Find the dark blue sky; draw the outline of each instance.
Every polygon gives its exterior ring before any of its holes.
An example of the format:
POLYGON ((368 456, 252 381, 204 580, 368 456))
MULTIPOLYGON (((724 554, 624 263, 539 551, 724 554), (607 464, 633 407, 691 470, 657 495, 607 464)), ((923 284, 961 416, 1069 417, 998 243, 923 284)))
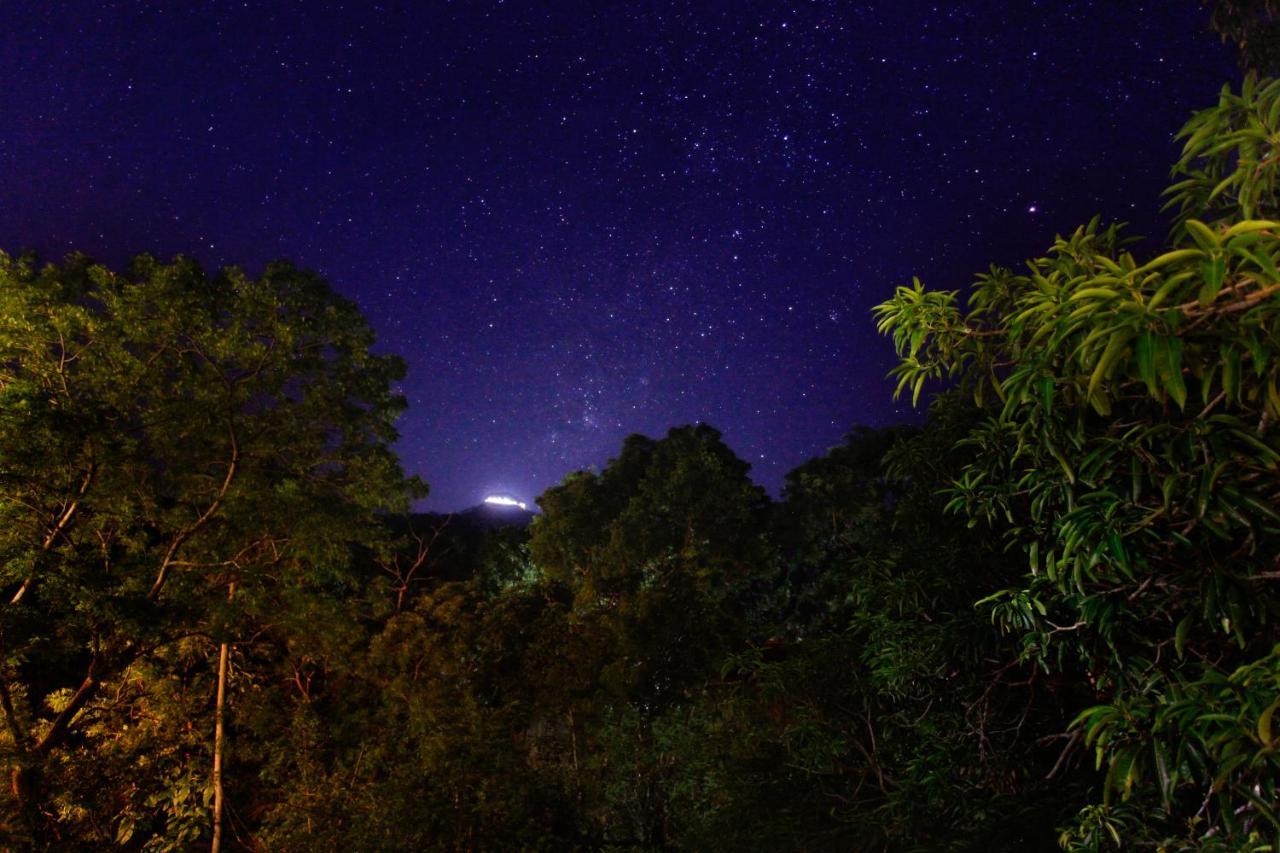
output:
POLYGON ((0 41, 0 247, 58 257, 75 248, 114 264, 137 252, 193 254, 209 267, 236 262, 254 271, 278 256, 318 270, 366 310, 384 346, 410 362, 400 451, 406 467, 432 483, 431 508, 459 509, 496 490, 530 498, 574 468, 603 464, 629 432, 660 433, 679 422, 711 422, 772 490, 787 470, 836 443, 853 423, 884 424, 910 416, 890 399, 891 348, 876 336, 868 309, 916 273, 934 286, 961 287, 990 261, 1017 262, 1096 213, 1161 233, 1156 211, 1174 151, 1170 136, 1237 71, 1195 0, 918 3, 870 3, 289 3, 7 3, 0 41))

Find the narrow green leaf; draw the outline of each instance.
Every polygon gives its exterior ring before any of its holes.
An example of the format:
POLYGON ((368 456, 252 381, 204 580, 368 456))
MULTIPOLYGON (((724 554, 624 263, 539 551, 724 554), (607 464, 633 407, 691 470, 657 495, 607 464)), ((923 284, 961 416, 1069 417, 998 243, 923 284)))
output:
POLYGON ((1263 376, 1269 359, 1269 354, 1268 350, 1258 338, 1255 334, 1250 334, 1245 340, 1246 345, 1250 352, 1252 364, 1255 372, 1258 377, 1263 376))
MULTIPOLYGON (((1233 237, 1240 234, 1246 234, 1266 230, 1280 230, 1280 222, 1265 220, 1243 220, 1229 227, 1223 234, 1224 239, 1233 237)), ((1276 102, 1280 105, 1280 100, 1276 102)))
POLYGON ((1079 290, 1072 294, 1068 301, 1072 302, 1084 299, 1112 299, 1119 298, 1120 292, 1112 288, 1098 287, 1092 287, 1079 290))
POLYGON ((1174 641, 1175 652, 1181 660, 1184 657, 1187 634, 1190 628, 1192 621, 1192 616, 1189 614, 1181 619, 1175 629, 1174 641))
POLYGON ((1185 408, 1186 396, 1186 389, 1181 370, 1181 361, 1182 347, 1181 340, 1175 336, 1162 336, 1157 339, 1156 350, 1156 369, 1165 390, 1180 408, 1185 408))
POLYGON ((1222 384, 1228 403, 1234 403, 1239 400, 1240 390, 1240 351, 1231 344, 1224 344, 1222 348, 1222 384))
POLYGON ((1278 707, 1280 707, 1280 699, 1277 699, 1263 711, 1259 718, 1257 728, 1259 739, 1264 747, 1269 748, 1273 746, 1272 723, 1273 717, 1278 707))
POLYGON ((1198 293, 1199 304, 1203 307, 1212 303, 1222 288, 1225 272, 1225 258, 1221 257, 1204 260, 1201 265, 1201 270, 1203 281, 1198 293))
POLYGON ((1185 227, 1188 233, 1199 246, 1206 252, 1216 251, 1219 247, 1219 241, 1214 232, 1203 222, 1193 219, 1188 219, 1185 223, 1185 227))
POLYGON ((1047 414, 1051 413, 1054 393, 1054 381, 1052 376, 1046 376, 1039 379, 1039 388, 1044 412, 1047 414))
POLYGON ((1202 519, 1205 513, 1211 492, 1211 488, 1213 476, 1213 470, 1207 466, 1202 468, 1197 491, 1196 506, 1196 517, 1202 519))
POLYGON ((1177 485, 1177 477, 1174 475, 1167 475, 1162 484, 1163 508, 1166 512, 1171 509, 1173 496, 1177 485))
POLYGON ((1058 462, 1064 473, 1069 483, 1075 484, 1075 475, 1071 466, 1064 455, 1052 444, 1047 444, 1050 453, 1058 462))
MULTIPOLYGON (((1099 387, 1103 381, 1110 378, 1116 363, 1135 334, 1131 329, 1120 329, 1113 332, 1103 353, 1096 365, 1091 375, 1086 394, 1101 414, 1108 414, 1098 404, 1103 399, 1103 395, 1099 393, 1099 387)), ((1106 407, 1109 411, 1109 401, 1106 401, 1106 407)))
POLYGON ((1154 358, 1155 338, 1151 332, 1145 332, 1138 336, 1135 347, 1135 352, 1139 376, 1146 384, 1151 395, 1158 398, 1160 393, 1156 375, 1154 358))

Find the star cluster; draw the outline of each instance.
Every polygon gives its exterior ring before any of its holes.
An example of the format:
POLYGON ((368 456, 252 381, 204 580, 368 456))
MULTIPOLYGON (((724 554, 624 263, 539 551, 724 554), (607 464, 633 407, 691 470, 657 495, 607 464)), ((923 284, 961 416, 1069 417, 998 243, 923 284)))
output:
POLYGON ((529 499, 573 469, 603 463, 627 435, 700 420, 718 426, 761 483, 775 489, 788 469, 835 443, 853 423, 882 424, 912 417, 885 379, 892 352, 875 334, 868 310, 916 273, 935 286, 960 287, 990 262, 1014 263, 1096 213, 1156 234, 1165 227, 1155 216, 1180 124, 1236 72, 1196 2, 1070 2, 522 3, 18 3, 0 34, 0 246, 57 256, 76 248, 114 264, 139 251, 192 254, 208 266, 237 262, 252 270, 279 256, 319 270, 366 311, 386 348, 409 360, 401 457, 432 484, 431 507, 458 509, 497 491, 529 499))

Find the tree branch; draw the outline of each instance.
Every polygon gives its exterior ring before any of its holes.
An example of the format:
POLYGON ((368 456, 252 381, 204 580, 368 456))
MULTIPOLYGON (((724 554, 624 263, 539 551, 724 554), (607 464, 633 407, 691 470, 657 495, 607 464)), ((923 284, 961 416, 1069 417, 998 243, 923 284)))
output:
MULTIPOLYGON (((87 493, 93 481, 96 471, 96 464, 91 462, 83 476, 81 485, 75 497, 65 506, 63 511, 49 530, 42 542, 41 549, 41 555, 46 554, 74 517, 81 501, 87 493)), ((21 585, 10 600, 10 605, 15 605, 21 602, 33 584, 35 576, 34 572, 24 579, 21 585)))
POLYGON ((148 600, 156 600, 165 584, 179 548, 205 525, 219 510, 237 472, 240 458, 240 450, 233 424, 228 419, 228 431, 231 450, 231 455, 222 484, 212 502, 196 520, 182 529, 174 538, 166 552, 152 587, 148 594, 148 600))

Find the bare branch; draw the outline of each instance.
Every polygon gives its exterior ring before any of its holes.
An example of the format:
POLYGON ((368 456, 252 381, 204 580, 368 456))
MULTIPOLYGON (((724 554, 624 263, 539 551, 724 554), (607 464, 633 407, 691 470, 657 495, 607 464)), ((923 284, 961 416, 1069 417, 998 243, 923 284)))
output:
POLYGON ((182 529, 174 538, 166 552, 153 585, 148 595, 149 600, 156 600, 165 584, 179 548, 213 518, 221 506, 237 472, 240 458, 240 449, 233 423, 228 420, 228 431, 231 455, 222 484, 212 502, 196 520, 182 529))

